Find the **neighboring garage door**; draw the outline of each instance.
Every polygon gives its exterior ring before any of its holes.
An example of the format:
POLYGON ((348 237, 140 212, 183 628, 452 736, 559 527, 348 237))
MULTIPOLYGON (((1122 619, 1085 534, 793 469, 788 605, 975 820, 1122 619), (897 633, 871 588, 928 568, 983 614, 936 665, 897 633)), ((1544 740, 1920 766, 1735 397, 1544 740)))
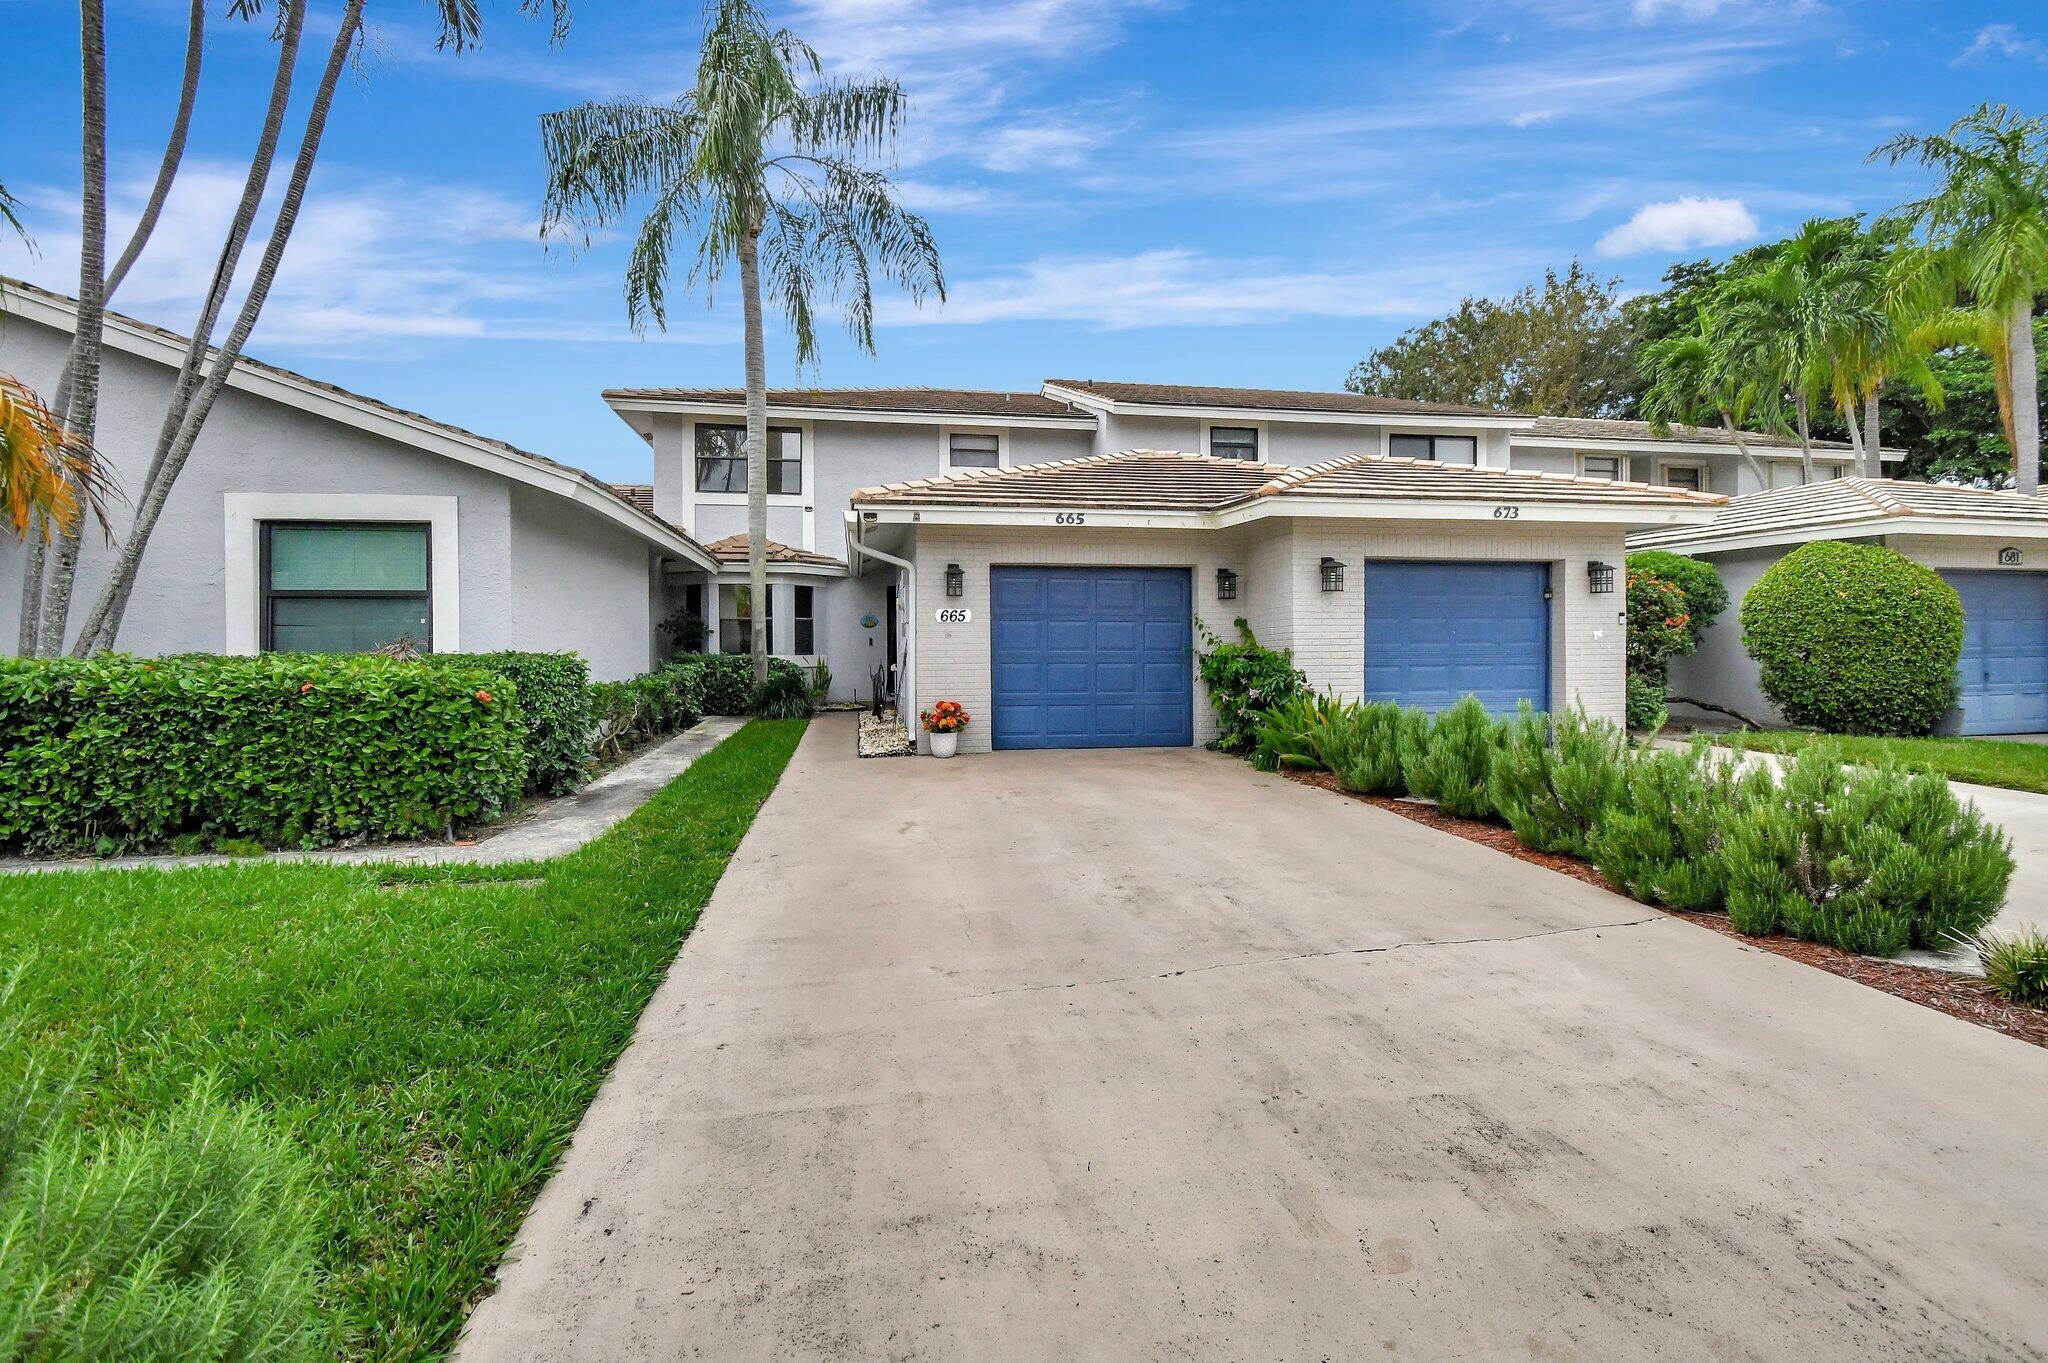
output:
POLYGON ((1965 611, 1965 640, 1959 664, 1961 733, 1976 734, 2048 732, 2048 574, 2022 573, 1957 572, 1943 574, 1961 596, 1965 611))
POLYGON ((994 567, 991 574, 992 745, 997 749, 1150 746, 1187 746, 1193 743, 1191 604, 1190 577, 1183 569, 994 567))
POLYGON ((1435 711, 1446 708, 1468 693, 1476 695, 1495 714, 1511 714, 1524 698, 1540 710, 1549 707, 1549 602, 1544 599, 1549 566, 1534 563, 1410 562, 1378 561, 1365 567, 1365 692, 1369 699, 1394 701, 1435 711))

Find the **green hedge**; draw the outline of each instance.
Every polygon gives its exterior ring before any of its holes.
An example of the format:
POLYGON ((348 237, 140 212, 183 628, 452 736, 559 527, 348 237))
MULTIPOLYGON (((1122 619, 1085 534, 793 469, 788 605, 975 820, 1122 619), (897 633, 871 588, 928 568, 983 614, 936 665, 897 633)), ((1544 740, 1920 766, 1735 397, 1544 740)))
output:
POLYGON ((1226 642, 1198 620, 1197 628, 1209 651, 1198 655, 1198 671, 1211 702, 1218 714, 1220 734, 1216 746, 1225 752, 1246 753, 1258 747, 1260 724, 1265 715, 1308 692, 1306 677, 1294 664, 1291 650, 1276 650, 1260 645, 1246 620, 1241 617, 1234 621, 1238 642, 1226 642))
POLYGON ((371 656, 278 655, 149 659, 111 655, 90 660, 0 661, 0 845, 49 851, 99 851, 158 846, 181 834, 253 838, 269 844, 317 845, 343 838, 389 838, 441 834, 448 826, 492 818, 517 799, 525 780, 524 724, 515 689, 500 673, 452 664, 430 667, 371 656))
POLYGON ((1744 645, 1759 664, 1761 688, 1795 726, 1849 734, 1919 735, 1928 733, 1953 704, 1964 623, 1959 595, 1932 570, 1881 546, 1819 540, 1803 546, 1775 562, 1749 591, 1740 610, 1744 645))
MULTIPOLYGON (((667 664, 667 669, 679 670, 692 677, 699 697, 700 715, 748 715, 754 713, 756 696, 751 659, 747 654, 686 653, 677 655, 667 664)), ((805 669, 788 659, 770 657, 769 674, 771 681, 787 678, 781 685, 810 684, 805 669)))
POLYGON ((702 713, 701 679, 695 669, 671 667, 623 681, 592 683, 587 692, 597 720, 591 734, 591 748, 599 757, 616 757, 659 736, 690 727, 702 713))
POLYGON ((1690 635, 1695 645, 1704 639, 1705 632, 1730 604, 1728 591, 1714 567, 1707 561, 1662 550, 1648 550, 1627 554, 1626 569, 1631 574, 1643 573, 1674 585, 1682 594, 1690 635))
POLYGON ((526 793, 552 795, 569 792, 582 782, 589 766, 592 732, 596 725, 587 662, 575 653, 500 652, 426 655, 422 661, 438 666, 490 669, 514 684, 525 725, 525 746, 528 762, 526 793))

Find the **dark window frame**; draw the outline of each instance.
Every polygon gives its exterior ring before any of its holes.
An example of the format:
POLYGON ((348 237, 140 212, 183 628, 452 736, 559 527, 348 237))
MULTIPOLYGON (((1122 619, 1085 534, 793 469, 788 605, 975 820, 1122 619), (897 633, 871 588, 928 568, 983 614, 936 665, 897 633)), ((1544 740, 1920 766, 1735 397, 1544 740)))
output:
POLYGON ((1628 466, 1627 456, 1615 453, 1604 453, 1582 452, 1580 456, 1580 471, 1583 476, 1602 478, 1610 478, 1614 481, 1626 481, 1628 466), (1611 463, 1615 471, 1612 475, 1593 473, 1589 467, 1595 463, 1611 463))
POLYGON ((260 651, 274 653, 274 603, 280 599, 422 599, 424 603, 426 638, 421 641, 424 651, 433 652, 434 614, 433 610, 435 561, 432 522, 418 521, 325 520, 300 518, 260 521, 259 560, 260 651), (406 528, 424 531, 426 555, 425 585, 423 591, 276 589, 272 587, 273 532, 278 529, 357 529, 362 528, 406 528))
POLYGON ((792 611, 792 653, 796 656, 815 656, 815 589, 812 585, 798 584, 792 587, 793 600, 792 611))
MULTIPOLYGON (((744 495, 746 490, 745 426, 726 423, 700 422, 695 424, 692 436, 695 467, 694 487, 698 493, 744 495), (740 453, 736 455, 707 455, 702 452, 701 439, 705 431, 737 431, 740 436, 740 453), (713 467, 725 469, 726 475, 718 486, 706 486, 706 472, 713 467), (736 465, 738 487, 729 486, 733 481, 732 470, 736 465)), ((803 491, 804 432, 800 426, 772 425, 766 429, 771 440, 768 462, 768 496, 801 496, 803 491), (793 434, 798 442, 798 457, 793 460, 776 457, 780 444, 771 437, 793 434), (794 467, 795 487, 788 487, 785 470, 794 467)))
POLYGON ((1680 463, 1674 462, 1664 465, 1660 470, 1660 479, 1664 486, 1691 491, 1706 491, 1708 486, 1708 471, 1704 465, 1697 463, 1680 463), (1673 481, 1673 474, 1688 474, 1695 480, 1693 484, 1687 485, 1673 481))
POLYGON ((1257 425, 1213 424, 1208 427, 1208 454, 1213 457, 1237 459, 1248 462, 1258 462, 1261 457, 1260 448, 1263 433, 1257 425), (1233 441, 1225 444, 1223 450, 1219 452, 1217 437, 1220 432, 1243 432, 1251 437, 1248 444, 1233 441), (1250 453, 1235 453, 1243 450, 1250 453))
POLYGON ((1389 433, 1388 453, 1395 457, 1426 458, 1430 461, 1448 464, 1453 462, 1442 459, 1438 446, 1447 442, 1457 442, 1470 447, 1472 458, 1468 461, 1457 461, 1458 466, 1478 466, 1478 437, 1470 435, 1440 434, 1401 431, 1389 433), (1395 442, 1402 440, 1421 440, 1429 443, 1429 454, 1425 456, 1398 454, 1394 448, 1395 442))

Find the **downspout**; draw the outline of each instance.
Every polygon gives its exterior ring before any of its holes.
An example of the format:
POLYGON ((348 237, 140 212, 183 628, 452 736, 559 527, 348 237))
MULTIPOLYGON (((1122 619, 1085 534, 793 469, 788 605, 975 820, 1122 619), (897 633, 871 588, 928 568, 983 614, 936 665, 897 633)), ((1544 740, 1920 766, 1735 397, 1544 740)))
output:
POLYGON ((895 567, 903 574, 905 590, 903 675, 899 680, 898 715, 908 728, 917 712, 915 698, 915 640, 916 614, 914 565, 909 561, 867 545, 860 537, 864 524, 856 512, 848 511, 846 515, 849 529, 848 544, 855 559, 866 558, 895 567))

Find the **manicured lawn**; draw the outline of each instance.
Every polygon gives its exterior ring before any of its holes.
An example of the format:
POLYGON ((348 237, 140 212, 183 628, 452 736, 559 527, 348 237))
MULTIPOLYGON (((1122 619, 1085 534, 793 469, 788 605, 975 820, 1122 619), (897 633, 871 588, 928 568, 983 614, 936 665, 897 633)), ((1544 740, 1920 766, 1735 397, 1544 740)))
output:
POLYGON ((2048 793, 2048 745, 1987 738, 1892 738, 1833 736, 1801 731, 1749 731, 1722 739, 1757 751, 1787 753, 1823 740, 1838 744, 1852 762, 1875 764, 1890 760, 1910 770, 1932 772, 1963 782, 2048 793))
POLYGON ((355 1358, 432 1358, 448 1348, 555 1160, 805 729, 801 720, 750 722, 606 836, 565 859, 513 867, 394 868, 251 865, 176 871, 90 872, 11 877, 0 882, 0 964, 30 959, 18 999, 51 1058, 90 1053, 81 1118, 93 1124, 154 1111, 179 1099, 201 1071, 218 1073, 223 1094, 264 1104, 306 1149, 322 1177, 331 1304, 355 1358))

